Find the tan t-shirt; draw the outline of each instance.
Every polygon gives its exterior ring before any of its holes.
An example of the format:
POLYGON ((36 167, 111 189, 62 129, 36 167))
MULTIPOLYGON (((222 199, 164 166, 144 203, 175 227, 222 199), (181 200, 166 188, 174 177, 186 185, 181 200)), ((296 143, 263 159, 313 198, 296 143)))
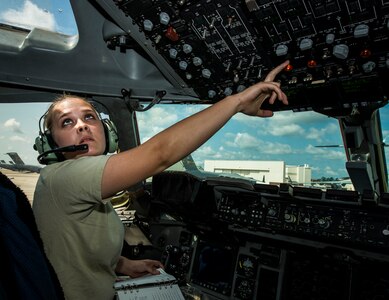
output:
POLYGON ((53 164, 42 169, 37 184, 34 196, 33 209, 36 220, 44 245, 45 251, 57 274, 64 291, 66 299, 100 299, 104 300, 113 299, 114 295, 113 284, 115 280, 115 274, 114 270, 121 252, 124 235, 124 227, 109 201, 101 201, 101 187, 102 175, 108 156, 96 156, 94 157, 84 157, 53 164))

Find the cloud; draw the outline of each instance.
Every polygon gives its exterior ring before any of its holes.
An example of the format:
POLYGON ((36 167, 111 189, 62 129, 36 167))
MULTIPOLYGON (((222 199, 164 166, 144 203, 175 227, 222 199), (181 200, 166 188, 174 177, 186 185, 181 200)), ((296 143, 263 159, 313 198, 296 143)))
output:
POLYGON ((305 130, 300 126, 296 124, 288 124, 290 125, 278 126, 274 126, 268 130, 271 135, 276 136, 284 136, 299 135, 303 135, 305 132, 305 130))
POLYGON ((314 139, 322 141, 326 133, 325 130, 333 132, 334 128, 339 130, 334 118, 332 123, 329 117, 315 112, 300 112, 296 113, 291 111, 280 111, 275 113, 272 118, 258 118, 247 116, 243 114, 238 114, 233 120, 252 128, 256 128, 258 135, 264 136, 269 135, 277 137, 300 136, 305 138, 314 139), (328 124, 326 129, 320 129, 324 124, 328 124))
POLYGON ((292 154, 293 152, 292 148, 288 145, 287 144, 275 143, 264 143, 259 149, 262 153, 275 155, 286 154, 292 154))
MULTIPOLYGON (((315 140, 320 143, 321 142, 333 134, 339 133, 339 127, 335 124, 331 123, 326 126, 327 127, 321 128, 315 128, 313 127, 309 128, 308 132, 305 137, 308 139, 315 140)), ((341 142, 340 140, 339 143, 341 142)))
MULTIPOLYGON (((260 154, 272 154, 276 155, 281 154, 289 154, 293 152, 291 147, 286 144, 276 143, 265 141, 260 140, 253 136, 247 133, 238 133, 235 135, 231 133, 226 134, 227 141, 224 143, 228 146, 245 150, 254 150, 260 154)), ((239 155, 242 156, 242 153, 239 155)))
POLYGON ((325 167, 324 171, 327 176, 338 176, 339 174, 339 173, 335 171, 330 167, 326 166, 328 167, 325 167))
POLYGON ((263 127, 261 126, 265 127, 267 123, 267 119, 265 118, 260 118, 246 115, 242 113, 237 113, 239 114, 235 114, 229 122, 233 121, 242 124, 251 128, 257 128, 258 126, 263 127))
POLYGON ((56 31, 56 25, 54 15, 46 10, 40 8, 29 0, 26 0, 20 10, 10 9, 4 12, 0 15, 0 19, 1 19, 7 23, 22 27, 24 28, 31 29, 35 27, 52 31, 56 31))
POLYGON ((141 113, 137 113, 137 119, 142 141, 142 143, 146 141, 161 131, 177 122, 179 118, 177 114, 174 109, 172 111, 168 108, 154 107, 149 111, 141 113))
POLYGON ((235 137, 234 142, 235 145, 239 145, 240 148, 256 148, 260 142, 258 139, 251 135, 247 133, 237 133, 235 137))
POLYGON ((272 118, 268 119, 272 122, 276 122, 278 124, 290 124, 291 122, 299 124, 319 124, 324 122, 322 121, 326 121, 329 119, 328 117, 318 113, 312 111, 304 112, 283 111, 281 112, 276 112, 272 118))
POLYGON ((322 141, 321 137, 323 133, 323 129, 311 128, 310 127, 309 131, 306 136, 307 139, 318 140, 316 141, 320 142, 322 141))
POLYGON ((329 148, 319 148, 312 146, 314 145, 309 145, 305 148, 305 152, 312 155, 316 158, 326 160, 330 159, 331 160, 341 160, 346 161, 346 156, 343 150, 341 151, 330 150, 329 148))
POLYGON ((14 118, 10 118, 12 119, 8 119, 4 124, 4 127, 9 129, 13 131, 14 132, 23 134, 23 131, 21 129, 20 122, 16 121, 16 119, 14 118))
POLYGON ((328 133, 339 132, 339 127, 333 118, 333 122, 326 116, 313 112, 301 112, 295 113, 291 111, 286 111, 284 112, 277 112, 272 119, 266 119, 266 123, 260 130, 261 133, 267 133, 271 135, 280 137, 285 136, 301 136, 308 139, 313 139, 320 142, 324 140, 324 137, 328 137, 328 133), (320 128, 325 124, 326 124, 325 128, 320 128))
POLYGON ((255 137, 245 132, 241 133, 240 132, 236 134, 232 133, 226 133, 225 136, 225 145, 236 148, 245 149, 253 148, 257 148, 261 141, 255 137))
POLYGON ((292 123, 318 123, 323 121, 323 118, 328 119, 329 118, 317 113, 311 112, 303 112, 295 113, 292 111, 276 111, 273 117, 269 118, 259 118, 245 115, 244 113, 236 114, 232 119, 247 125, 253 124, 257 124, 261 122, 266 124, 266 126, 273 124, 277 124, 278 127, 280 124, 285 125, 292 123))
POLYGON ((222 146, 217 149, 215 149, 210 146, 204 145, 195 151, 192 155, 197 165, 203 167, 204 163, 204 160, 250 160, 254 159, 253 155, 251 151, 242 151, 239 149, 236 150, 232 149, 227 150, 222 146))
POLYGON ((12 136, 10 139, 10 141, 15 142, 19 142, 30 143, 30 140, 23 137, 17 136, 12 136))
POLYGON ((199 148, 196 152, 201 155, 208 156, 212 156, 217 152, 210 146, 203 146, 199 148))

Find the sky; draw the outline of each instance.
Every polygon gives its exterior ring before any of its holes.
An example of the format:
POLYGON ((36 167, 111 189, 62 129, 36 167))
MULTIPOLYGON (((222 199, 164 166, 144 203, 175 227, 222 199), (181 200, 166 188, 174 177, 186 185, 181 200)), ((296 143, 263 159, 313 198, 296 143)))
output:
MULTIPOLYGON (((346 159, 343 148, 316 148, 321 145, 342 145, 342 141, 337 120, 312 112, 303 112, 295 113, 289 112, 276 112, 272 118, 265 119, 249 117, 239 113, 231 120, 209 141, 192 154, 196 162, 202 167, 204 159, 235 160, 261 160, 284 161, 288 165, 301 165, 308 164, 312 169, 312 178, 329 177, 339 178, 347 176, 345 165, 346 159)), ((0 104, 0 160, 10 161, 9 157, 5 153, 13 151, 17 151, 25 163, 38 165, 36 158, 38 153, 33 150, 34 141, 39 131, 38 120, 48 107, 47 103, 24 103, 20 104, 0 104)), ((28 28, 39 25, 44 28, 71 35, 76 33, 73 17, 67 17, 71 11, 68 1, 62 0, 27 0, 0 1, 0 22, 5 22, 28 28)), ((146 140, 160 131, 185 117, 205 108, 205 106, 185 105, 169 105, 156 105, 147 112, 139 113, 138 118, 142 142, 146 140)), ((389 106, 380 110, 384 138, 389 135, 389 106)), ((389 147, 385 149, 388 157, 389 147)))
POLYGON ((37 27, 69 35, 73 35, 77 33, 75 23, 70 4, 68 0, 2 0, 0 3, 0 23, 11 24, 20 27, 29 29, 33 27, 37 27))

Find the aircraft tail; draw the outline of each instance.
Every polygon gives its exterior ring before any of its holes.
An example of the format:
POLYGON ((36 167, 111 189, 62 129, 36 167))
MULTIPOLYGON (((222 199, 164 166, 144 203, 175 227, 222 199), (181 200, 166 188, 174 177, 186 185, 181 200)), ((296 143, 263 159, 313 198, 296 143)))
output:
POLYGON ((25 164, 18 154, 17 152, 7 152, 9 153, 5 153, 10 156, 10 157, 13 161, 15 164, 19 165, 23 165, 25 164))

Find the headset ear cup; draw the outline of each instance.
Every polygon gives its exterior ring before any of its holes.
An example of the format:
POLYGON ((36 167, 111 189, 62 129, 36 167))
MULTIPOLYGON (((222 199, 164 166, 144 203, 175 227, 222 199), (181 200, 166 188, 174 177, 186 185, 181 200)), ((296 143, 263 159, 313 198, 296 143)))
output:
POLYGON ((106 146, 105 153, 113 153, 118 150, 118 136, 116 127, 112 121, 108 119, 103 119, 102 122, 104 127, 106 142, 106 146))
POLYGON ((35 138, 35 142, 33 147, 34 149, 34 150, 38 151, 39 154, 41 154, 46 151, 49 150, 50 146, 49 147, 48 142, 46 137, 44 134, 40 134, 39 136, 35 138))
MULTIPOLYGON (((53 150, 55 147, 55 143, 49 131, 45 131, 44 133, 41 132, 38 137, 36 137, 34 146, 33 147, 39 154, 40 155, 44 153, 45 152, 53 150)), ((39 156, 38 157, 38 161, 43 164, 48 164, 64 160, 63 154, 59 153, 47 153, 49 154, 45 154, 39 158, 39 156)))

